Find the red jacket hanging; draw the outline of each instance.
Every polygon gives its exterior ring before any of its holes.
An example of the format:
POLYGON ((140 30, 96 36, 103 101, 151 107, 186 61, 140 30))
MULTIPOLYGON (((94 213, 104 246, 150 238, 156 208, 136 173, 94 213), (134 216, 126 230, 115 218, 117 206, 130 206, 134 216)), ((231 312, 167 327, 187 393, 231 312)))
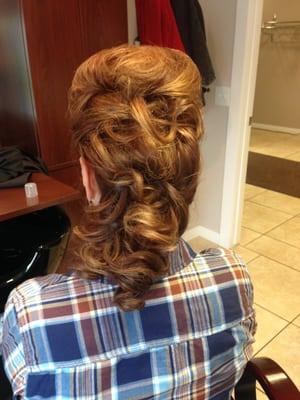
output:
POLYGON ((172 8, 169 0, 136 0, 136 8, 139 36, 141 44, 158 45, 158 46, 167 47, 180 50, 185 51, 176 23, 172 8))

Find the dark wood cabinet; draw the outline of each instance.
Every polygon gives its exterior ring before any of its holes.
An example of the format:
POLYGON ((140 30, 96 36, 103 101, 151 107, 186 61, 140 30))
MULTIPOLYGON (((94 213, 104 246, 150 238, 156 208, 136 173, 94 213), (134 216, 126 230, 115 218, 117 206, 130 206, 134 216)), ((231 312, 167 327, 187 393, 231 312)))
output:
POLYGON ((79 64, 90 55, 102 49, 127 42, 127 0, 0 0, 0 146, 17 144, 29 153, 41 156, 46 163, 51 174, 59 179, 72 184, 77 176, 75 155, 71 153, 70 136, 67 119, 67 95, 74 72, 79 64))

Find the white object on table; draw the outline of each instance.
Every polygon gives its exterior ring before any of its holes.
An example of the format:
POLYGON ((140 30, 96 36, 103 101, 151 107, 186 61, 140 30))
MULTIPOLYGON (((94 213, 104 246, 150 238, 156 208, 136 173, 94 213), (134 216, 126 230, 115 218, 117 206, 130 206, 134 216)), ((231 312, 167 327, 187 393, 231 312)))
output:
POLYGON ((26 197, 29 198, 33 198, 38 196, 38 192, 36 183, 32 182, 28 183, 27 183, 24 185, 26 197))

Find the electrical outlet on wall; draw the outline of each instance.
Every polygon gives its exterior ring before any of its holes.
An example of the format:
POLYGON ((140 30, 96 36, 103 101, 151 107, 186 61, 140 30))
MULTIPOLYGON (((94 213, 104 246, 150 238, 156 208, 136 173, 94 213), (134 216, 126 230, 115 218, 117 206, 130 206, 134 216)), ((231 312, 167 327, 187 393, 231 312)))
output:
POLYGON ((230 87, 222 86, 216 86, 215 91, 215 103, 216 105, 229 107, 230 103, 230 87))

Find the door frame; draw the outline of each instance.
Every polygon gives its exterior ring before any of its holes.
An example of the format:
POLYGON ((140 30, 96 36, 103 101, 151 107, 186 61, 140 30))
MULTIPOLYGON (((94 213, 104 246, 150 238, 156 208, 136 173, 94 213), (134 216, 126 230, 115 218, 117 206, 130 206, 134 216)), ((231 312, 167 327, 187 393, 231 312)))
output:
POLYGON ((248 156, 250 133, 250 117, 252 116, 260 41, 263 5, 263 0, 237 0, 235 35, 233 55, 233 62, 231 80, 231 90, 229 112, 228 116, 227 137, 225 155, 220 232, 220 239, 219 244, 225 247, 231 247, 235 245, 239 242, 241 227, 248 156))

